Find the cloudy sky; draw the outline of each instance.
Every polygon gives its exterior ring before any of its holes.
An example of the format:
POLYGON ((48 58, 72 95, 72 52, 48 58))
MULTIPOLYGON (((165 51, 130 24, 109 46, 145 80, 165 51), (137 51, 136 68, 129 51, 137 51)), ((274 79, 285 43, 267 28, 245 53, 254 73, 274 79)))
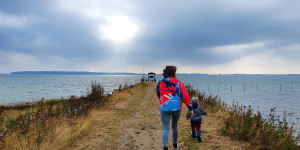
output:
POLYGON ((142 72, 144 66, 145 72, 152 71, 160 73, 165 65, 177 65, 178 72, 187 73, 260 73, 264 74, 275 73, 283 74, 288 73, 300 73, 300 0, 261 0, 257 1, 229 0, 224 1, 206 0, 185 1, 169 0, 164 1, 142 0, 111 0, 107 1, 95 0, 51 0, 47 1, 33 0, 0 0, 0 73, 8 73, 14 71, 35 71, 39 70, 50 71, 86 71, 109 72, 142 72))

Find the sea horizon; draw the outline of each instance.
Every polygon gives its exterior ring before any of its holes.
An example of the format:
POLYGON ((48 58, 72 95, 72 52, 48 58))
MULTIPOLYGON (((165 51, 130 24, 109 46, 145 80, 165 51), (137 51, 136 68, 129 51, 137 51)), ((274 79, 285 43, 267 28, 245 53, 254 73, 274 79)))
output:
MULTIPOLYGON (((83 71, 13 71, 15 72, 4 73, 0 73, 0 75, 31 75, 29 74, 36 75, 78 75, 143 75, 143 73, 129 72, 101 72, 83 71)), ((237 76, 242 75, 240 76, 247 75, 260 75, 273 76, 271 75, 280 76, 300 76, 300 74, 290 73, 267 73, 175 73, 178 75, 230 75, 237 76)), ((148 74, 149 73, 144 73, 144 75, 148 74)), ((161 73, 155 73, 158 74, 163 74, 161 73)))

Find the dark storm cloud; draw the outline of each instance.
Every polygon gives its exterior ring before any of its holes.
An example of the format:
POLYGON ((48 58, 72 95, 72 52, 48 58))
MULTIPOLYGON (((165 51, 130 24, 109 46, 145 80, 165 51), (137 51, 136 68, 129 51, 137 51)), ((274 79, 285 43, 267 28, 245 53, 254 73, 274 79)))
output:
POLYGON ((17 1, 13 5, 11 1, 1 1, 0 13, 16 17, 28 17, 27 25, 19 28, 7 27, 0 27, 0 50, 5 50, 7 51, 24 53, 29 55, 38 56, 55 56, 70 59, 76 58, 78 60, 86 61, 84 62, 96 60, 106 56, 107 52, 107 44, 98 40, 93 34, 92 25, 87 24, 87 20, 68 13, 58 12, 57 6, 50 2, 52 1, 45 2, 37 1, 31 0, 33 1, 17 1))
MULTIPOLYGON (((285 3, 282 5, 273 1, 262 5, 257 1, 257 7, 249 7, 247 3, 236 6, 232 3, 228 2, 218 5, 218 3, 212 2, 205 3, 198 1, 193 4, 184 4, 173 2, 170 4, 151 4, 141 8, 139 13, 146 23, 145 31, 136 43, 140 43, 138 49, 143 49, 144 57, 140 61, 145 61, 149 55, 149 60, 157 58, 157 60, 170 59, 176 60, 188 64, 196 63, 195 65, 204 64, 202 65, 218 64, 235 60, 250 53, 258 51, 254 50, 233 55, 220 55, 211 51, 211 48, 227 45, 234 45, 245 44, 262 41, 273 41, 277 43, 269 43, 270 48, 273 44, 279 46, 293 44, 299 44, 300 34, 300 19, 296 17, 289 19, 287 18, 300 12, 294 5, 296 4, 285 3), (284 12, 286 16, 277 16, 283 14, 284 12)), ((139 55, 138 51, 134 54, 139 55)), ((148 61, 152 63, 153 61, 148 61)))

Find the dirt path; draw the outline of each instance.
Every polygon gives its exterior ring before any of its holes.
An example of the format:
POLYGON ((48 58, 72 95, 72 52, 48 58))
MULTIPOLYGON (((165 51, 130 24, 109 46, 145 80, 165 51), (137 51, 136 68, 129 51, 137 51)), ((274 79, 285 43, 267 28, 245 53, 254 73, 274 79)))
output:
MULTIPOLYGON (((140 85, 132 89, 112 94, 111 101, 108 105, 101 109, 92 111, 90 117, 92 120, 92 125, 88 132, 73 143, 68 149, 120 149, 124 150, 147 149, 162 149, 162 143, 161 134, 162 134, 158 100, 155 94, 155 88, 156 84, 148 84, 144 86, 140 85)), ((187 109, 184 106, 179 123, 179 141, 180 149, 245 149, 246 144, 239 142, 230 140, 229 137, 220 136, 218 130, 221 123, 220 119, 209 117, 203 117, 204 123, 202 124, 203 142, 199 143, 190 137, 190 130, 189 121, 185 119, 185 113, 187 109)), ((172 141, 171 133, 169 142, 171 146, 172 141)))

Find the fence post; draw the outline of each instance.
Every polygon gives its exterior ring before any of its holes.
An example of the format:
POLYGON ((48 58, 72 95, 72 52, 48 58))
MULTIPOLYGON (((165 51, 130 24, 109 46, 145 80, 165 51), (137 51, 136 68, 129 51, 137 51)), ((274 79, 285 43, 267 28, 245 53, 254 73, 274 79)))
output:
POLYGON ((280 92, 281 90, 281 83, 280 85, 280 92))
POLYGON ((296 131, 298 128, 298 121, 300 118, 298 116, 296 119, 297 120, 296 127, 296 131))
POLYGON ((259 112, 259 110, 258 99, 256 103, 257 112, 259 112))

